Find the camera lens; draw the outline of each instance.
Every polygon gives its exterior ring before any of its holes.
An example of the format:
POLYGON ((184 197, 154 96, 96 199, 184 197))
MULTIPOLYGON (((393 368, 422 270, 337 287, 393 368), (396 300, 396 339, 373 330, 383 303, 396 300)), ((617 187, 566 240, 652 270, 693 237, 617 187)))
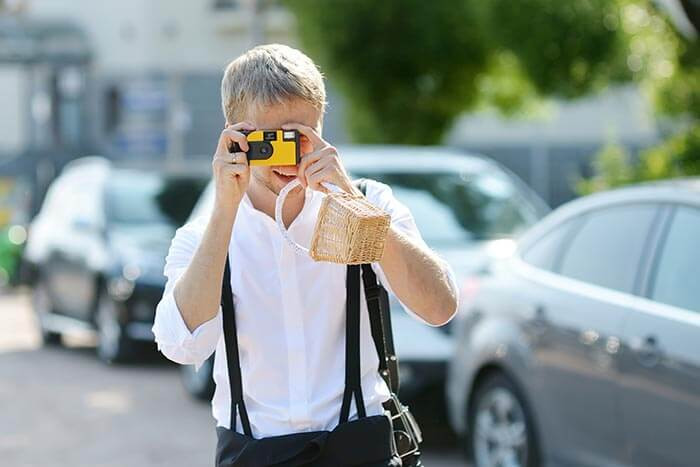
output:
POLYGON ((260 147, 260 154, 264 156, 268 156, 272 153, 272 149, 271 145, 267 144, 262 144, 260 147))

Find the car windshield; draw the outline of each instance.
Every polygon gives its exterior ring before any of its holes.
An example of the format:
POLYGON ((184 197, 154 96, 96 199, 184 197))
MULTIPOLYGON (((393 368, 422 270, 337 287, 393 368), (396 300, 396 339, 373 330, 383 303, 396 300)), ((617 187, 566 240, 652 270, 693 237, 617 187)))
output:
POLYGON ((370 178, 390 185, 396 198, 409 208, 425 241, 432 245, 450 245, 472 240, 484 240, 512 236, 537 220, 538 215, 535 207, 507 175, 499 171, 491 169, 474 172, 454 172, 438 171, 414 173, 404 172, 370 172, 352 171, 355 176, 370 178))
POLYGON ((131 225, 157 224, 180 225, 185 221, 198 197, 206 184, 206 180, 193 177, 175 176, 168 176, 163 174, 126 170, 114 171, 108 182, 105 193, 105 200, 107 220, 112 224, 131 225))

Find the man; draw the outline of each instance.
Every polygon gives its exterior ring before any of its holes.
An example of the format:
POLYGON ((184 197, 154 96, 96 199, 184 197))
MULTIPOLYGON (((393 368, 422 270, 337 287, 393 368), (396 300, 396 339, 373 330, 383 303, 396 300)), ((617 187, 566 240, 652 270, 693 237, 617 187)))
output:
MULTIPOLYGON (((318 430, 332 430, 338 423, 345 383, 345 346, 346 266, 299 257, 283 238, 274 220, 275 201, 280 190, 296 177, 301 183, 287 198, 282 212, 283 222, 296 242, 308 246, 325 189, 322 182, 334 184, 347 192, 359 193, 346 173, 337 150, 321 137, 326 95, 322 75, 306 54, 286 46, 274 44, 255 47, 229 64, 222 81, 222 104, 226 121, 212 163, 216 199, 210 215, 201 216, 178 229, 171 244, 164 271, 167 281, 162 299, 158 305, 153 330, 159 348, 171 361, 199 366, 216 350, 214 369, 216 388, 211 407, 218 426, 241 431, 240 423, 231 428, 232 402, 222 328, 222 282, 227 254, 230 258, 230 279, 234 302, 243 397, 254 439, 318 430), (243 130, 291 128, 301 132, 301 161, 297 166, 249 167, 244 152, 228 153, 233 142, 245 151, 249 148, 243 130)), ((369 180, 366 198, 392 216, 383 259, 372 266, 382 284, 398 298, 408 313, 428 325, 439 326, 449 321, 457 310, 457 289, 452 270, 425 245, 407 208, 394 198, 388 186, 369 180)), ((377 371, 378 359, 371 335, 366 305, 363 298, 360 317, 361 387, 367 416, 381 414, 390 392, 377 371)), ((357 418, 357 406, 351 407, 350 420, 357 418)))

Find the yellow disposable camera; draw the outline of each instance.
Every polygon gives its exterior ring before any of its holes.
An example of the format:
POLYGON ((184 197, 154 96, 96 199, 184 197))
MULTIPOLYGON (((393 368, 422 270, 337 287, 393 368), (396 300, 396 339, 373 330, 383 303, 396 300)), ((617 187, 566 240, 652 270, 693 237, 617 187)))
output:
MULTIPOLYGON (((300 133, 296 130, 257 130, 253 131, 245 130, 240 131, 246 135, 249 149, 246 153, 250 166, 270 166, 297 165, 300 159, 300 133)), ((229 152, 242 152, 238 143, 233 143, 229 152)))

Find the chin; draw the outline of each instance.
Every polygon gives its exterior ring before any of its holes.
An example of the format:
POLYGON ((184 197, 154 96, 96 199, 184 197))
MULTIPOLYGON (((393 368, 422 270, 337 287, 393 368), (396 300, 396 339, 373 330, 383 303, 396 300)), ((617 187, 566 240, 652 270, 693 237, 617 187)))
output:
POLYGON ((293 171, 272 169, 269 173, 269 180, 273 183, 271 183, 275 188, 274 192, 278 194, 281 189, 296 179, 296 170, 293 171))
POLYGON ((296 174, 289 171, 287 175, 282 174, 271 168, 262 173, 261 173, 254 177, 266 188, 276 195, 290 182, 296 179, 296 174))

